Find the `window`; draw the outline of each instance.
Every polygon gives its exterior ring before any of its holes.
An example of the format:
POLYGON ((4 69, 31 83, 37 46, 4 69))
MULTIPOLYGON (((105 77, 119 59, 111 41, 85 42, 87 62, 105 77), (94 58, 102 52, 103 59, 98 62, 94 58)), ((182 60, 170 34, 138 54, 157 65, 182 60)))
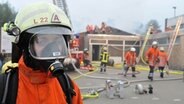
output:
POLYGON ((106 40, 91 40, 91 43, 106 43, 106 40))
POLYGON ((109 39, 108 44, 121 44, 122 46, 123 42, 123 41, 110 40, 109 39))
POLYGON ((157 43, 162 44, 167 44, 167 38, 161 38, 156 40, 159 42, 157 43))

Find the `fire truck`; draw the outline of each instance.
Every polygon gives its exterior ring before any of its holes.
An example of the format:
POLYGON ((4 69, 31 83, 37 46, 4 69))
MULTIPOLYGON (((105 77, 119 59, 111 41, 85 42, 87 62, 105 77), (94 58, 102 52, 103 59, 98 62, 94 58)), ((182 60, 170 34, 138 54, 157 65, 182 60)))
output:
MULTIPOLYGON (((72 60, 75 64, 76 68, 78 68, 79 69, 82 62, 83 64, 83 51, 79 51, 79 39, 75 37, 76 38, 73 38, 70 42, 70 51, 72 59, 72 60)), ((75 70, 75 69, 71 63, 67 65, 66 66, 66 70, 72 71, 75 70)))
MULTIPOLYGON (((75 37, 70 41, 70 51, 72 59, 72 60, 75 64, 76 68, 86 70, 92 71, 94 69, 91 64, 90 62, 90 64, 86 66, 83 64, 84 60, 84 52, 83 51, 79 51, 79 39, 75 37)), ((68 68, 68 70, 75 70, 75 69, 71 63, 67 65, 66 68, 68 68)))

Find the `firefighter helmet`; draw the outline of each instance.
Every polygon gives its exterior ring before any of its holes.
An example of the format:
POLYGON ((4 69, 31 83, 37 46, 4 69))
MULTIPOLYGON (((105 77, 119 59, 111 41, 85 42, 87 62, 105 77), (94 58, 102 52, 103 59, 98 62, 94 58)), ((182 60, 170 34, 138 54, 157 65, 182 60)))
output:
POLYGON ((107 47, 103 47, 103 50, 106 51, 107 51, 107 47))
POLYGON ((158 42, 157 41, 153 41, 152 44, 153 46, 157 46, 158 44, 158 42))
POLYGON ((160 47, 160 51, 164 51, 165 50, 164 47, 160 47))
POLYGON ((133 46, 130 50, 130 51, 135 52, 136 50, 133 46))
POLYGON ((88 48, 84 48, 85 53, 87 50, 88 52, 88 48))
POLYGON ((68 41, 72 34, 71 24, 68 18, 64 12, 63 10, 52 4, 40 2, 40 3, 33 4, 26 7, 19 11, 16 17, 14 22, 17 27, 19 27, 21 32, 19 36, 16 36, 15 43, 17 43, 19 47, 23 47, 24 48, 28 47, 29 50, 28 50, 31 56, 36 59, 43 59, 41 60, 50 59, 54 59, 60 57, 66 57, 68 54, 66 46, 68 41), (35 49, 41 46, 42 48, 43 46, 43 50, 40 54, 39 49, 35 49))
POLYGON ((142 84, 136 84, 135 87, 135 92, 138 94, 144 94, 144 89, 142 84))
MULTIPOLYGON (((52 34, 60 33, 65 35, 69 35, 69 37, 72 33, 71 24, 68 18, 65 13, 61 9, 56 6, 52 4, 40 2, 40 3, 33 4, 26 7, 19 11, 15 19, 15 22, 14 22, 17 27, 19 27, 19 28, 21 32, 22 33, 26 31, 30 33, 34 33, 39 32, 39 30, 47 29, 48 30, 43 32, 48 32, 48 31, 52 34)), ((19 37, 16 38, 16 43, 20 42, 19 41, 19 37)))

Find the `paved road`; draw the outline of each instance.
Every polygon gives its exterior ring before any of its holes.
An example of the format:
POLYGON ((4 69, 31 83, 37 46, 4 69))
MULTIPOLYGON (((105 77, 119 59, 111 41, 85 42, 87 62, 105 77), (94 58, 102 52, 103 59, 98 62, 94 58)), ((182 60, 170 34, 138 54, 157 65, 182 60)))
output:
MULTIPOLYGON (((150 83, 153 87, 153 94, 147 94, 139 95, 134 92, 135 85, 138 83, 134 83, 130 84, 130 86, 124 89, 124 95, 125 95, 123 99, 120 99, 120 98, 116 96, 114 99, 110 99, 106 96, 106 92, 105 91, 101 92, 98 98, 94 98, 86 99, 84 100, 84 104, 184 104, 184 82, 181 80, 174 80, 170 81, 156 81, 150 82, 152 81, 142 82, 138 82, 141 83, 146 89, 150 83)), ((129 81, 138 80, 142 80, 147 78, 148 71, 139 71, 142 73, 135 75, 137 76, 136 78, 132 78, 130 75, 125 78, 124 76, 120 75, 117 74, 121 72, 122 71, 111 67, 108 67, 108 69, 106 73, 99 73, 99 71, 97 71, 89 75, 94 76, 103 77, 116 78, 123 79, 121 80, 128 79, 129 81)), ((98 79, 83 77, 81 77, 75 80, 82 90, 81 90, 83 94, 87 93, 88 90, 87 90, 83 88, 89 87, 87 88, 98 87, 104 87, 106 79, 98 79)), ((165 78, 163 79, 171 78, 175 78, 182 77, 182 75, 177 75, 171 74, 173 75, 165 75, 165 78)), ((79 75, 75 72, 69 73, 69 75, 74 78, 75 77, 79 75)), ((154 76, 155 80, 157 79, 161 79, 159 76, 159 72, 156 72, 154 76)), ((118 80, 113 80, 113 83, 116 83, 117 81, 118 80)), ((89 71, 83 71, 83 73, 87 73, 89 71)))

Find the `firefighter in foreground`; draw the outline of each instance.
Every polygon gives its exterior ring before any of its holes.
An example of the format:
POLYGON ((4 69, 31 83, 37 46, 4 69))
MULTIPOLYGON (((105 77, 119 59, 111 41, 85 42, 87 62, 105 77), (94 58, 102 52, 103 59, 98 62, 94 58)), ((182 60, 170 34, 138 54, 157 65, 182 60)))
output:
POLYGON ((101 63, 100 66, 101 70, 100 68, 100 72, 106 72, 106 66, 108 62, 109 58, 109 54, 107 50, 107 47, 103 47, 101 51, 100 58, 101 63))
POLYGON ((158 42, 157 41, 153 41, 152 44, 152 45, 148 50, 146 53, 146 61, 149 65, 150 71, 149 70, 148 80, 149 78, 152 82, 153 78, 154 70, 157 64, 158 64, 159 58, 158 60, 159 55, 158 42))
POLYGON ((124 68, 125 71, 124 76, 126 76, 128 71, 131 66, 132 70, 132 77, 136 77, 135 74, 135 66, 137 62, 136 61, 136 49, 133 47, 129 49, 131 50, 127 52, 125 56, 125 62, 124 62, 126 67, 124 67, 125 69, 124 68))
POLYGON ((160 47, 159 58, 158 56, 159 61, 158 68, 159 66, 160 73, 160 77, 163 78, 164 76, 164 72, 163 72, 166 65, 169 65, 168 60, 168 56, 166 52, 165 51, 164 47, 160 47))
MULTIPOLYGON (((69 40, 72 33, 71 25, 68 18, 62 10, 52 4, 42 3, 38 3, 28 6, 20 11, 17 15, 15 21, 15 26, 20 29, 20 33, 16 34, 15 32, 11 32, 8 28, 9 25, 5 24, 5 30, 10 34, 16 36, 15 43, 21 52, 21 56, 18 62, 18 68, 16 69, 18 73, 18 78, 16 79, 10 79, 10 83, 13 80, 18 82, 17 89, 8 91, 8 94, 6 99, 3 97, 0 98, 1 102, 8 104, 39 104, 37 103, 46 104, 82 104, 81 96, 80 91, 78 87, 67 75, 62 75, 69 80, 64 80, 65 87, 69 86, 70 81, 74 89, 65 88, 70 92, 66 94, 72 94, 69 99, 64 92, 64 87, 61 88, 61 82, 59 80, 60 75, 64 74, 63 69, 63 62, 66 57, 68 57, 68 53, 67 44, 69 40), (11 94, 16 91, 16 94, 11 94)), ((17 88, 14 84, 14 88, 17 88)), ((2 94, 2 89, 0 93, 2 94)))

